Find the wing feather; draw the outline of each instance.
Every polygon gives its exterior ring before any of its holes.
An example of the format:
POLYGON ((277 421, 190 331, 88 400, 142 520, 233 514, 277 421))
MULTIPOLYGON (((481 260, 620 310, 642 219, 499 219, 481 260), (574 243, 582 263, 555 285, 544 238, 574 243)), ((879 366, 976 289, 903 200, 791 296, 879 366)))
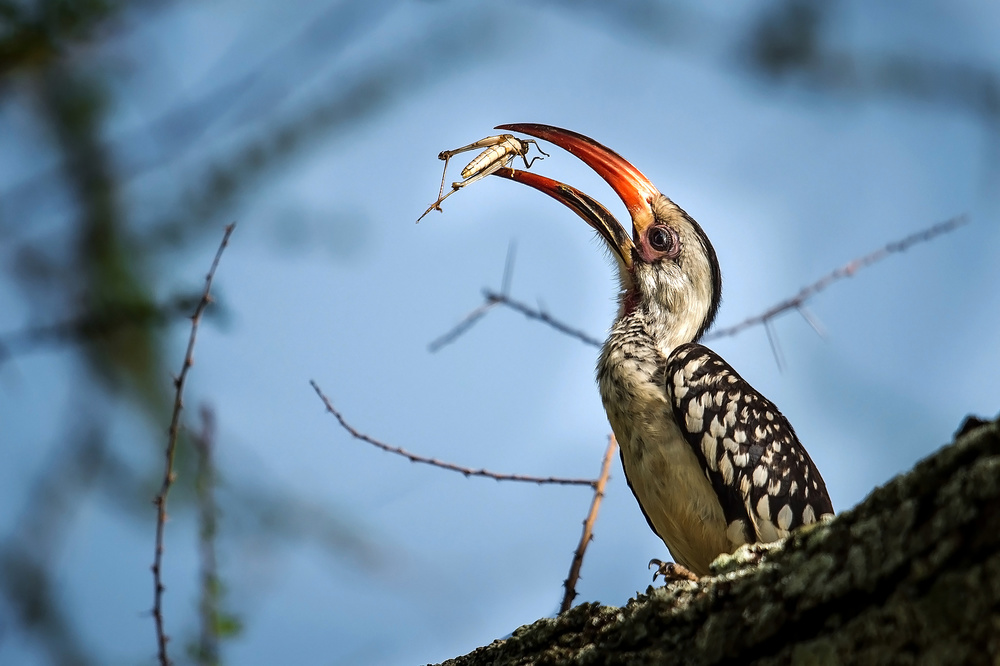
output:
POLYGON ((667 360, 664 379, 676 420, 718 495, 729 527, 728 535, 734 546, 747 542, 769 542, 781 538, 797 527, 833 514, 833 507, 823 479, 790 424, 773 403, 758 392, 715 352, 699 344, 689 343, 676 348, 667 360))

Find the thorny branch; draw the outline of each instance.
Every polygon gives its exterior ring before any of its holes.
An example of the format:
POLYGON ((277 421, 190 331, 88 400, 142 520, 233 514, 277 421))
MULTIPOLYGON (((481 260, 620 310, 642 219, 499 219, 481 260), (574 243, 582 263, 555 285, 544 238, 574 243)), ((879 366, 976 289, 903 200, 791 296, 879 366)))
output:
MULTIPOLYGON (((961 215, 937 224, 893 242, 869 254, 856 258, 827 274, 815 282, 803 288, 796 294, 737 324, 712 331, 704 336, 704 341, 734 336, 756 325, 768 325, 778 316, 790 310, 797 310, 816 331, 822 334, 819 324, 806 308, 806 301, 835 282, 854 275, 859 270, 869 266, 893 254, 903 252, 913 245, 924 242, 951 231, 968 222, 968 217, 961 215)), ((506 291, 498 292, 487 289, 483 291, 485 302, 467 315, 461 322, 429 345, 432 352, 454 341, 495 306, 502 305, 519 312, 529 318, 546 324, 558 331, 597 348, 602 346, 601 341, 553 317, 541 308, 536 308, 511 298, 506 291)), ((777 358, 781 357, 769 329, 769 338, 777 358)))
POLYGON ((603 461, 600 475, 594 487, 594 493, 589 512, 583 523, 583 529, 580 541, 575 551, 568 577, 564 582, 565 591, 560 610, 560 614, 570 609, 577 594, 575 587, 578 580, 585 552, 589 542, 593 540, 593 529, 601 502, 604 496, 604 490, 610 474, 610 469, 617 443, 614 434, 611 433, 603 461))
POLYGON ((169 666, 170 662, 167 651, 167 643, 169 639, 164 630, 162 607, 162 596, 165 588, 162 581, 161 570, 164 547, 164 532, 167 515, 166 508, 168 495, 175 478, 173 467, 180 426, 180 417, 183 407, 183 392, 189 370, 194 363, 193 353, 200 321, 205 310, 212 301, 211 290, 213 279, 223 253, 235 227, 234 223, 226 226, 223 237, 206 277, 204 290, 191 318, 191 330, 185 355, 180 372, 174 381, 175 389, 175 397, 165 453, 165 469, 161 488, 154 500, 157 512, 154 560, 152 567, 154 582, 154 606, 152 611, 155 623, 158 647, 158 658, 161 666, 169 666))
POLYGON ((738 324, 713 331, 705 336, 705 340, 734 336, 746 329, 759 324, 764 324, 786 311, 794 309, 799 310, 810 325, 819 330, 815 321, 804 307, 806 301, 835 282, 854 275, 858 270, 865 268, 895 253, 903 252, 913 245, 930 240, 938 236, 952 231, 969 221, 965 215, 960 215, 907 236, 900 240, 892 242, 873 252, 853 260, 829 273, 813 283, 801 289, 797 294, 778 303, 759 314, 748 318, 738 324))
MULTIPOLYGON (((428 347, 431 352, 436 352, 442 347, 450 343, 459 337, 494 307, 502 302, 500 298, 495 298, 490 292, 486 292, 486 302, 468 314, 450 331, 431 342, 428 347)), ((505 301, 508 295, 513 271, 514 260, 516 253, 516 246, 512 241, 508 249, 501 286, 501 293, 505 301)))
POLYGON ((326 410, 335 417, 343 428, 354 438, 372 445, 385 451, 402 456, 413 462, 426 464, 460 473, 467 477, 474 476, 490 478, 500 481, 515 481, 541 484, 575 485, 583 485, 596 488, 598 481, 591 479, 579 479, 556 477, 541 477, 525 475, 498 473, 483 469, 474 469, 412 453, 404 449, 387 444, 357 430, 348 423, 342 415, 333 405, 314 380, 310 380, 310 384, 325 406, 326 410))

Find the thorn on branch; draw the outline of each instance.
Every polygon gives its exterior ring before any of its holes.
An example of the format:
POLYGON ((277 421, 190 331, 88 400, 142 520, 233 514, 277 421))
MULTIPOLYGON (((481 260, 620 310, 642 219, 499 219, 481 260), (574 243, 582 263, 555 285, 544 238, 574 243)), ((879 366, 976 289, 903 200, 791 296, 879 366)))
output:
POLYGON ((501 284, 501 293, 505 295, 505 296, 509 294, 513 273, 514 261, 516 254, 516 243, 512 240, 509 245, 501 284))
POLYGON ((779 372, 784 371, 784 360, 772 319, 768 319, 763 322, 767 338, 779 372))

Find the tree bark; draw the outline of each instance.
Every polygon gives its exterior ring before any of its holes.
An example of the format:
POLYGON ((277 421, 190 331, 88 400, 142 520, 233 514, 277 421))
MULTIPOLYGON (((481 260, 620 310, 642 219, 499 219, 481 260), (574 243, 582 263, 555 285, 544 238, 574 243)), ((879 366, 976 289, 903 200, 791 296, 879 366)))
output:
POLYGON ((648 590, 620 608, 588 603, 517 629, 511 636, 444 663, 449 666, 528 664, 820 664, 1000 664, 1000 419, 990 422, 969 418, 952 443, 872 493, 859 505, 826 523, 801 530, 775 545, 746 547, 713 563, 713 575, 697 582, 679 581, 648 590))

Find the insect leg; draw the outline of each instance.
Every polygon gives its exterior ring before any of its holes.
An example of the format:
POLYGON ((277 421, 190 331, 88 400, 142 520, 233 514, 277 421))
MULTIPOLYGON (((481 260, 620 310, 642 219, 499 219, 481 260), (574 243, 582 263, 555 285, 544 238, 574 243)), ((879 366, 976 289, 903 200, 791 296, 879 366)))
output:
POLYGON ((417 223, 427 215, 431 211, 436 209, 441 211, 440 204, 451 195, 460 189, 454 185, 462 185, 458 183, 455 183, 450 191, 437 199, 416 221, 417 223))
POLYGON ((453 191, 471 184, 487 176, 492 174, 501 168, 507 166, 513 158, 513 155, 508 155, 494 161, 479 170, 471 176, 460 182, 456 182, 452 184, 453 191))
POLYGON ((490 148, 504 142, 513 137, 512 135, 505 134, 487 137, 457 149, 441 151, 438 156, 438 158, 445 161, 441 184, 439 191, 439 203, 442 199, 446 179, 447 166, 450 158, 460 153, 481 148, 490 148))
MULTIPOLYGON (((503 134, 488 137, 457 149, 441 151, 437 157, 445 162, 438 199, 417 219, 417 223, 432 210, 442 210, 439 205, 452 194, 462 188, 494 173, 501 168, 509 166, 516 155, 520 155, 525 162, 526 168, 530 168, 531 164, 540 157, 536 156, 529 162, 525 157, 532 143, 539 145, 533 140, 520 140, 510 134, 503 134), (452 190, 444 194, 448 163, 451 157, 460 153, 485 147, 483 152, 475 158, 463 169, 462 175, 466 179, 452 184, 452 190)), ((549 155, 537 148, 544 156, 549 155)))
MULTIPOLYGON (((445 164, 443 169, 441 185, 439 191, 438 204, 443 199, 443 192, 445 184, 447 171, 448 162, 450 158, 454 153, 451 151, 443 151, 438 157, 444 159, 445 164)), ((442 210, 435 204, 432 208, 436 207, 438 210, 442 210)))
POLYGON ((475 174, 462 181, 452 183, 452 188, 448 193, 441 196, 417 219, 417 223, 431 211, 436 209, 441 211, 440 204, 446 199, 460 189, 490 175, 501 168, 507 165, 512 160, 513 156, 509 156, 504 159, 497 160, 475 174))
POLYGON ((488 137, 457 149, 441 151, 438 156, 440 160, 445 160, 457 154, 481 148, 487 148, 502 143, 514 135, 502 134, 488 137))
POLYGON ((529 162, 526 156, 531 144, 535 144, 537 151, 546 157, 551 156, 544 152, 536 141, 528 139, 523 141, 524 145, 524 152, 517 153, 521 156, 526 168, 530 168, 533 162, 543 158, 540 156, 535 156, 529 162))

